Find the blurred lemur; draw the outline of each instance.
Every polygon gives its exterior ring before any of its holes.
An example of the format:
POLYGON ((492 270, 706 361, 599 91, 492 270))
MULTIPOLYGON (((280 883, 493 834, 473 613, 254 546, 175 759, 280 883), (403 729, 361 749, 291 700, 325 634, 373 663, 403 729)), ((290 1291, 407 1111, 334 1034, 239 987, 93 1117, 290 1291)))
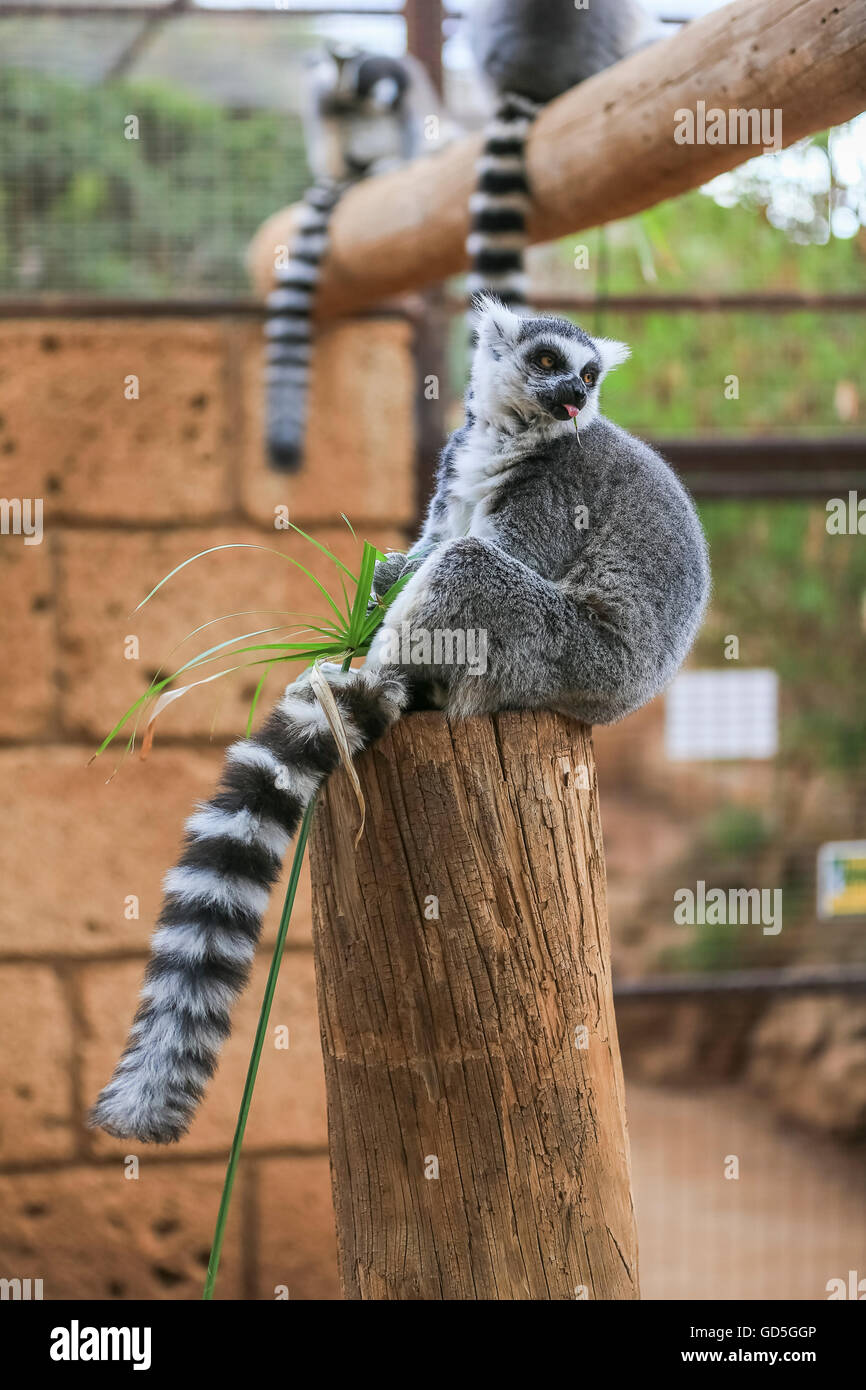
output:
POLYGON ((280 471, 295 471, 302 463, 308 411, 308 394, 313 338, 312 320, 321 262, 327 250, 329 222, 335 206, 348 187, 359 180, 387 170, 423 151, 435 149, 449 131, 443 128, 438 100, 424 68, 411 57, 398 59, 334 45, 310 66, 304 118, 307 153, 314 181, 304 197, 286 264, 275 268, 276 287, 267 299, 266 342, 266 431, 271 465, 280 471), (438 138, 432 138, 428 120, 435 115, 439 123, 438 138))
MULTIPOLYGON (((413 708, 438 705, 451 715, 534 708, 558 710, 588 723, 614 722, 649 701, 670 681, 692 645, 706 601, 710 579, 704 538, 692 502, 661 457, 599 414, 599 390, 605 374, 629 355, 623 344, 592 338, 571 322, 553 317, 519 317, 493 298, 482 301, 465 421, 443 451, 435 496, 416 551, 387 557, 376 572, 376 593, 385 595, 402 572, 413 574, 390 610, 364 668, 346 673, 325 667, 354 754, 373 745, 394 722, 413 708), (487 668, 413 663, 420 654, 412 635, 485 631, 487 668)), ((165 878, 165 897, 138 1010, 125 1053, 93 1110, 92 1121, 116 1135, 165 1143, 184 1134, 229 1031, 231 1005, 247 979, 269 893, 304 810, 339 760, 335 739, 307 678, 292 684, 257 734, 229 748, 220 789, 188 820, 184 852, 165 878)))
POLYGON ((470 17, 470 40, 476 61, 498 98, 495 114, 489 126, 479 166, 477 190, 471 202, 471 229, 468 246, 472 269, 469 279, 470 294, 492 291, 508 304, 526 304, 527 286, 524 265, 531 195, 526 166, 526 146, 532 124, 543 105, 660 37, 663 31, 635 0, 590 0, 586 8, 578 8, 574 0, 475 0, 470 17))

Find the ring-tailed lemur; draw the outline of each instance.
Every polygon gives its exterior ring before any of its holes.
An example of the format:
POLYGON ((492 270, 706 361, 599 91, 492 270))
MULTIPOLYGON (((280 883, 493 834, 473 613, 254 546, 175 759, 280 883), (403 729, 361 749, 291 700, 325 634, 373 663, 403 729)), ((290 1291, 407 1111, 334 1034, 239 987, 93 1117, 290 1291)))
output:
POLYGON ((313 336, 312 320, 322 258, 326 255, 330 219, 337 202, 353 183, 398 165, 423 150, 435 149, 443 138, 439 102, 423 66, 410 57, 399 59, 334 45, 311 65, 304 111, 305 139, 314 183, 304 196, 287 262, 275 269, 276 286, 266 301, 266 431, 271 465, 280 471, 294 471, 302 464, 308 405, 308 394, 313 336), (437 139, 427 123, 432 115, 440 122, 437 139))
MULTIPOLYGON (((670 681, 688 652, 701 620, 710 584, 705 543, 693 504, 661 456, 598 414, 599 387, 606 373, 629 354, 622 344, 592 338, 571 322, 553 317, 520 318, 492 299, 482 303, 465 422, 444 449, 435 496, 416 551, 387 556, 376 571, 375 592, 384 595, 404 572, 413 574, 395 601, 364 667, 344 673, 329 667, 327 677, 344 720, 352 753, 369 747, 407 710, 438 705, 451 715, 534 708, 558 710, 588 723, 617 721, 652 698, 670 681), (471 631, 486 634, 486 670, 449 664, 444 648, 426 655, 415 639, 471 631)), ((248 974, 268 896, 303 811, 340 759, 325 715, 304 676, 288 690, 259 732, 229 749, 220 791, 190 818, 182 857, 165 879, 165 897, 139 1007, 126 1050, 94 1109, 92 1121, 116 1135, 165 1142, 184 1133, 229 1031, 229 1010, 248 974)))
POLYGON ((476 0, 470 15, 470 40, 476 61, 496 93, 497 108, 487 130, 478 172, 477 190, 471 201, 471 231, 467 246, 472 268, 468 283, 470 295, 491 291, 508 304, 521 305, 527 302, 527 283, 524 265, 531 195, 526 166, 526 147, 532 124, 543 105, 661 36, 662 30, 635 0, 590 0, 590 5, 579 9, 573 0, 476 0))

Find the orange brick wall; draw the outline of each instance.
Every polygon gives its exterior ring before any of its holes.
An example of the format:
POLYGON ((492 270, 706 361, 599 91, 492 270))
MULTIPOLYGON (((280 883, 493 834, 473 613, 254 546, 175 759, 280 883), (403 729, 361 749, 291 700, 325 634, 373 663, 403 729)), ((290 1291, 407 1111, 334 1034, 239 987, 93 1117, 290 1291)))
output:
MULTIPOLYGON (((150 759, 120 761, 110 753, 88 768, 94 747, 186 633, 211 618, 251 609, 321 610, 323 601, 299 572, 273 556, 249 550, 209 555, 176 578, 141 614, 129 614, 172 566, 209 547, 241 541, 292 553, 330 582, 328 561, 273 526, 278 505, 348 559, 359 551, 339 516, 344 511, 363 536, 383 546, 403 544, 413 514, 414 384, 409 325, 397 319, 339 325, 323 333, 311 412, 309 464, 290 480, 267 472, 262 461, 259 327, 242 321, 90 320, 0 323, 0 495, 44 500, 44 540, 26 547, 21 536, 0 535, 0 1079, 0 1277, 42 1278, 45 1298, 198 1298, 267 963, 264 948, 215 1082, 186 1141, 168 1150, 124 1144, 87 1131, 84 1113, 111 1071, 133 1011, 164 871, 174 859, 187 810, 213 786, 225 742, 242 731, 253 680, 233 677, 196 692, 163 714, 150 759), (124 639, 138 636, 140 660, 124 659, 124 639), (125 400, 124 381, 139 377, 139 400, 125 400), (123 915, 129 894, 139 898, 139 920, 123 915)), ((282 1284, 294 1299, 338 1297, 322 1077, 310 936, 309 887, 304 879, 271 1021, 289 1028, 290 1048, 265 1050, 221 1272, 220 1297, 271 1299, 282 1284)), ((265 935, 273 942, 282 894, 276 892, 265 935)))

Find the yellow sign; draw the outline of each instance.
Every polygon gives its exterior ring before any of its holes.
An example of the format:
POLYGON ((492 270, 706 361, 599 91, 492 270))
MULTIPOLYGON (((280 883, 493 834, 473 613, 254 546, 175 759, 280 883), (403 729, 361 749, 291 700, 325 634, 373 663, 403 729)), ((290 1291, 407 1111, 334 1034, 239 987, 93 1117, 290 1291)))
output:
POLYGON ((819 848, 817 863, 818 916, 826 920, 839 917, 866 916, 866 840, 828 843, 819 848))

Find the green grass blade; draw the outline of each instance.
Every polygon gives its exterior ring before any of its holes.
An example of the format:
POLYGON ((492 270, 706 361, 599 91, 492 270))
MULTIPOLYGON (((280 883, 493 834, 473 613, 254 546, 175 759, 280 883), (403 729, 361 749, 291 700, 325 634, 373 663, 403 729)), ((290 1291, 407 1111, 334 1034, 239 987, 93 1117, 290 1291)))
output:
POLYGON ((344 574, 356 585, 359 580, 348 567, 324 544, 294 524, 290 523, 291 529, 316 548, 324 555, 344 574))
POLYGON ((358 583, 349 623, 349 631, 350 645, 354 647, 359 646, 372 593, 372 585, 376 565, 380 552, 365 540, 358 583))
POLYGON ((192 563, 211 554, 226 550, 251 549, 274 555, 299 569, 310 579, 332 608, 340 621, 345 621, 345 617, 324 586, 309 569, 294 558, 272 548, 250 543, 231 543, 209 548, 183 561, 159 582, 133 611, 133 615, 138 612, 174 577, 192 563))
MULTIPOLYGON (((310 801, 302 821, 294 853, 289 881, 263 999, 226 1171, 203 1293, 203 1301, 213 1301, 216 1282, 235 1180, 267 1030, 303 861, 318 797, 316 793, 310 801)), ((343 661, 343 671, 350 666, 350 654, 343 661)))
POLYGON ((296 895, 299 878, 316 804, 316 796, 308 804, 298 835, 287 892, 268 976, 229 1157, 208 1266, 203 1294, 203 1301, 211 1301, 213 1297, 234 1184, 266 1035, 289 925, 296 895))
POLYGON ((249 710, 246 725, 246 738, 251 737, 252 729, 256 711, 268 677, 275 662, 270 660, 266 665, 261 677, 257 685, 249 710))

